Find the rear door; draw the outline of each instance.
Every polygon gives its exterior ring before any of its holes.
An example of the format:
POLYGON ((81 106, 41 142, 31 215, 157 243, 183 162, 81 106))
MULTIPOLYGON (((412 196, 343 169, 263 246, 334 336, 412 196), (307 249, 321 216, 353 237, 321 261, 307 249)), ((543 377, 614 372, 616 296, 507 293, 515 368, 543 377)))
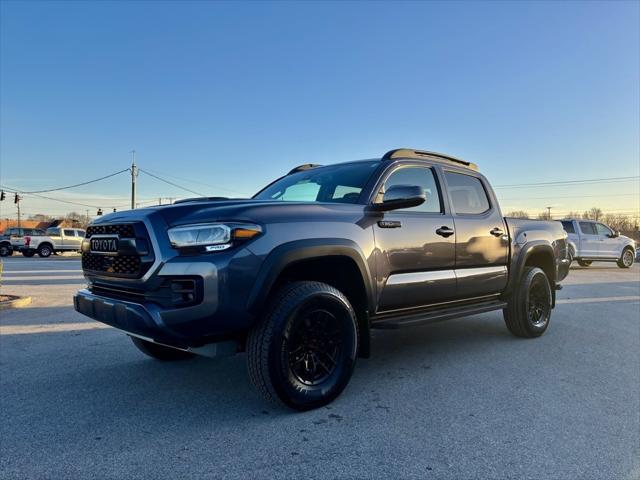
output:
POLYGON ((427 195, 427 201, 421 205, 408 209, 385 212, 382 217, 377 217, 374 229, 377 254, 377 280, 380 293, 378 304, 378 311, 387 311, 425 306, 455 298, 456 284, 454 269, 455 253, 455 239, 452 216, 447 213, 442 191, 435 169, 425 164, 417 164, 408 163, 394 166, 383 175, 382 183, 378 187, 378 198, 392 185, 420 185, 427 195))
POLYGON ((599 236, 594 223, 589 221, 579 221, 578 224, 581 233, 580 238, 580 249, 579 256, 587 258, 595 258, 599 256, 600 242, 600 236, 599 236))
POLYGON ((492 191, 484 178, 475 174, 445 169, 444 173, 456 231, 455 270, 457 281, 457 297, 463 299, 497 294, 503 291, 507 283, 507 265, 509 253, 509 243, 506 225, 492 191))

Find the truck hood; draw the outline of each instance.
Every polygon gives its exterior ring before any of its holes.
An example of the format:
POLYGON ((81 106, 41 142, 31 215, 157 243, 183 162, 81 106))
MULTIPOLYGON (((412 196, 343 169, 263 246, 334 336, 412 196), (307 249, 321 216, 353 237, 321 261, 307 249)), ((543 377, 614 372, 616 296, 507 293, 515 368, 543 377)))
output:
POLYGON ((95 220, 92 224, 133 221, 160 215, 169 227, 192 224, 220 221, 242 221, 266 224, 301 221, 354 221, 354 219, 361 218, 364 212, 364 205, 356 204, 309 202, 294 202, 267 200, 242 199, 233 200, 192 201, 170 205, 132 210, 109 214, 95 220))

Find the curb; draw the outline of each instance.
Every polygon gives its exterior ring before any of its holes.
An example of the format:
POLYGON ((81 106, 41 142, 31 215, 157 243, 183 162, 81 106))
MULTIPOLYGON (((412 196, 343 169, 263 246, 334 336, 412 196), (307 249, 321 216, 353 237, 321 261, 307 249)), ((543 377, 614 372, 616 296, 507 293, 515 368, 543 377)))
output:
POLYGON ((0 311, 12 308, 19 308, 27 306, 31 304, 32 298, 28 296, 24 297, 17 297, 7 300, 0 302, 0 311))

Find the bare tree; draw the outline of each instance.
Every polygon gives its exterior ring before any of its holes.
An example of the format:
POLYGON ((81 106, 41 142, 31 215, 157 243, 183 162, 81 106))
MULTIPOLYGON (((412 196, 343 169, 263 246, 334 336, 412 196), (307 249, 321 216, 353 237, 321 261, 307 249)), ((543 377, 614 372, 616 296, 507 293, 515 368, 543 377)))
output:
POLYGON ((601 209, 596 207, 594 207, 589 210, 584 212, 583 217, 583 218, 591 220, 598 221, 602 219, 603 213, 601 209))
POLYGON ((542 220, 552 220, 551 216, 549 211, 542 211, 544 212, 540 212, 537 216, 537 219, 542 220))
POLYGON ((563 217, 566 219, 578 219, 582 218, 582 214, 576 211, 571 211, 563 217))
POLYGON ((521 218, 526 219, 530 218, 527 212, 522 210, 517 210, 509 212, 508 212, 506 216, 508 217, 517 218, 521 218))

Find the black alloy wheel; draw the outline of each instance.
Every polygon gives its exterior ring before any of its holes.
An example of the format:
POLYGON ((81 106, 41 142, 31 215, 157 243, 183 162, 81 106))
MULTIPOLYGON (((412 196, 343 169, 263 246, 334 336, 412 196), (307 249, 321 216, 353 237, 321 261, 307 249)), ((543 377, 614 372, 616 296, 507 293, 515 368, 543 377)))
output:
POLYGON ((330 285, 313 281, 298 281, 284 286, 275 294, 262 319, 249 334, 247 341, 247 366, 251 381, 266 399, 293 409, 303 411, 321 407, 333 401, 344 389, 350 380, 355 366, 358 344, 358 326, 355 312, 346 296, 330 285))
POLYGON ((514 336, 525 338, 535 338, 543 334, 549 326, 553 302, 552 289, 549 279, 543 270, 537 267, 525 267, 524 271, 513 294, 509 298, 507 307, 503 311, 503 316, 507 327, 514 336))

